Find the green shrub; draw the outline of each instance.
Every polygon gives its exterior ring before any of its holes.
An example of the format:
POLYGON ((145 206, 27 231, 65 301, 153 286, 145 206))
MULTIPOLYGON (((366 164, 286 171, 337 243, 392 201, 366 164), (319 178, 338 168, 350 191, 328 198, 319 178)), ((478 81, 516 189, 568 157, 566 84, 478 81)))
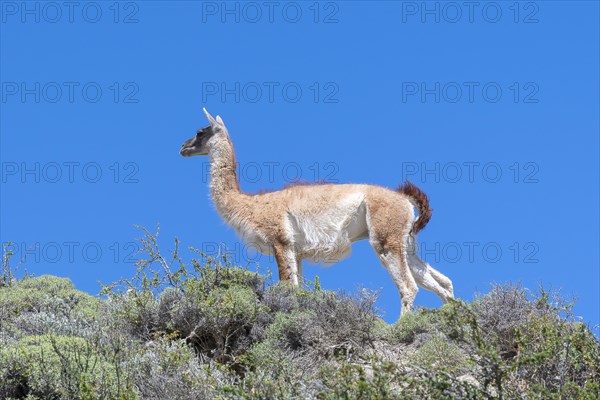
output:
POLYGON ((435 372, 441 371, 455 375, 461 372, 466 372, 467 362, 468 358, 460 347, 441 335, 434 335, 422 344, 410 357, 411 362, 415 365, 427 370, 435 372))
MULTIPOLYGON (((507 398, 546 398, 551 399, 574 398, 598 398, 600 393, 599 375, 600 367, 600 343, 585 325, 575 322, 572 313, 573 303, 567 302, 557 294, 552 294, 542 290, 542 294, 527 307, 533 310, 524 320, 515 316, 512 320, 517 321, 514 326, 505 325, 503 329, 512 332, 511 340, 514 344, 515 351, 506 352, 507 341, 490 334, 483 326, 489 326, 489 319, 478 317, 477 304, 471 305, 458 301, 451 302, 442 308, 443 323, 442 328, 450 338, 461 343, 467 348, 470 359, 477 366, 475 376, 485 389, 507 398)), ((497 296, 499 292, 504 299, 506 293, 497 291, 489 293, 489 297, 497 296)), ((491 303, 499 304, 502 300, 491 298, 491 303)))
POLYGON ((100 300, 86 293, 76 290, 69 279, 50 276, 42 276, 34 278, 26 278, 12 282, 12 284, 0 287, 0 343, 17 340, 27 335, 53 334, 58 335, 80 335, 93 324, 99 315, 101 304, 100 300))
POLYGON ((75 289, 70 279, 45 275, 39 277, 22 279, 9 286, 0 287, 0 309, 3 309, 7 317, 15 317, 25 312, 47 312, 68 314, 73 313, 88 319, 94 319, 98 314, 99 299, 75 289))
POLYGON ((393 341, 406 344, 412 343, 415 339, 417 335, 424 333, 433 332, 438 321, 439 317, 435 310, 430 310, 423 308, 419 308, 411 313, 403 316, 397 322, 393 324, 390 334, 393 341))
POLYGON ((318 395, 318 398, 323 400, 362 399, 382 400, 408 398, 403 396, 399 386, 400 382, 400 371, 395 364, 375 360, 363 365, 344 363, 340 365, 322 367, 321 376, 323 383, 323 388, 318 395))
POLYGON ((114 366, 105 359, 94 345, 80 337, 48 336, 31 336, 3 349, 0 353, 0 363, 3 367, 4 384, 0 384, 0 393, 10 393, 16 391, 9 386, 17 387, 17 395, 26 395, 35 396, 46 399, 91 399, 114 398, 131 399, 135 397, 131 388, 120 386, 114 366), (2 387, 8 383, 8 387, 2 387))
MULTIPOLYGON (((198 299, 196 304, 198 313, 195 327, 186 337, 196 348, 204 354, 213 356, 221 362, 232 361, 249 347, 250 343, 249 337, 253 325, 261 311, 261 307, 255 294, 251 289, 246 287, 231 286, 227 288, 217 288, 208 293, 205 298, 198 299)), ((189 313, 189 309, 179 310, 185 314, 189 313)))
POLYGON ((357 295, 349 295, 341 292, 321 291, 317 286, 311 289, 290 287, 292 286, 280 283, 269 288, 265 296, 264 303, 275 315, 288 314, 294 319, 295 338, 288 343, 289 348, 313 352, 315 357, 350 357, 359 356, 365 350, 371 347, 376 337, 376 325, 380 322, 380 318, 376 315, 374 307, 378 294, 364 289, 357 295))
POLYGON ((493 342, 498 349, 501 356, 505 358, 514 356, 516 352, 516 334, 518 329, 534 318, 549 312, 548 308, 542 303, 537 304, 528 297, 527 291, 518 284, 507 283, 502 285, 495 284, 489 293, 476 295, 471 307, 486 340, 493 342))
POLYGON ((243 356, 238 360, 249 371, 257 371, 262 370, 276 376, 283 374, 294 375, 295 370, 300 366, 294 360, 294 351, 304 351, 309 345, 302 340, 304 340, 301 329, 304 324, 302 322, 310 319, 311 313, 300 313, 290 314, 281 312, 276 314, 272 323, 267 327, 264 339, 253 344, 243 356))
POLYGON ((130 359, 128 360, 137 392, 141 398, 191 400, 214 399, 217 395, 219 388, 233 385, 232 375, 211 363, 202 363, 193 350, 182 340, 166 337, 161 337, 151 342, 130 359))
POLYGON ((540 395, 548 399, 578 398, 583 399, 595 399, 600 398, 600 342, 587 328, 584 324, 560 320, 546 316, 542 316, 519 328, 517 335, 517 344, 519 351, 514 363, 514 378, 528 383, 531 396, 540 395))

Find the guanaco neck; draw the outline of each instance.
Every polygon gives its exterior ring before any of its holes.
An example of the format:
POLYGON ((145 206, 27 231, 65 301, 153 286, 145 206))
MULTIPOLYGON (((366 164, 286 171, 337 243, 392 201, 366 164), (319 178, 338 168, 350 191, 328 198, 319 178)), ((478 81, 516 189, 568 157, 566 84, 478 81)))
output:
POLYGON ((219 213, 227 221, 231 221, 246 195, 241 192, 238 177, 236 171, 237 167, 234 148, 229 136, 226 134, 213 145, 209 152, 210 162, 210 191, 212 199, 219 213))

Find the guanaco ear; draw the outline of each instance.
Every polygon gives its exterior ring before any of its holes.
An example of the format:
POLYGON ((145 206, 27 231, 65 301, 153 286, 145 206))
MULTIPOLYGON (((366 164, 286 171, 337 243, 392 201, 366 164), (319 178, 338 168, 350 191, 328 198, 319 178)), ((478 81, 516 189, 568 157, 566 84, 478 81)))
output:
POLYGON ((205 114, 211 125, 212 126, 214 126, 218 124, 217 122, 207 110, 206 108, 203 108, 203 110, 205 114))
POLYGON ((217 115, 216 120, 220 125, 224 126, 224 123, 222 119, 219 115, 217 115))

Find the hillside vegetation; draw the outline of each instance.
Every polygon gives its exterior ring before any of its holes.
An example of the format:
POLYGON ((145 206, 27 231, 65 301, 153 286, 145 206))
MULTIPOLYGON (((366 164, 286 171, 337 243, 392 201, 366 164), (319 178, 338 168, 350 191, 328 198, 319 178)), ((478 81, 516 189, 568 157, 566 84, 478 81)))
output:
POLYGON ((391 326, 380 319, 374 306, 378 294, 364 289, 353 295, 322 290, 317 280, 299 289, 285 284, 268 284, 265 276, 229 265, 226 259, 216 260, 198 253, 198 258, 184 264, 176 250, 167 260, 159 251, 155 235, 147 233, 141 242, 145 251, 138 262, 136 276, 104 287, 99 298, 76 290, 70 280, 53 276, 14 278, 6 252, 0 282, 0 399, 431 399, 600 399, 600 343, 587 326, 573 317, 571 303, 546 290, 533 295, 519 285, 498 285, 469 303, 454 301, 438 309, 420 308, 391 326))

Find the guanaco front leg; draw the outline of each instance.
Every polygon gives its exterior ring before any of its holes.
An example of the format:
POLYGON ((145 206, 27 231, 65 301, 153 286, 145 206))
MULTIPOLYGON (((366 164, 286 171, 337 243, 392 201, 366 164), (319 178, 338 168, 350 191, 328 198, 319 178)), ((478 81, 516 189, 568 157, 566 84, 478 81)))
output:
POLYGON ((278 266, 279 280, 283 282, 289 282, 295 285, 299 285, 298 266, 296 257, 291 247, 286 245, 276 244, 274 247, 274 254, 278 266))

